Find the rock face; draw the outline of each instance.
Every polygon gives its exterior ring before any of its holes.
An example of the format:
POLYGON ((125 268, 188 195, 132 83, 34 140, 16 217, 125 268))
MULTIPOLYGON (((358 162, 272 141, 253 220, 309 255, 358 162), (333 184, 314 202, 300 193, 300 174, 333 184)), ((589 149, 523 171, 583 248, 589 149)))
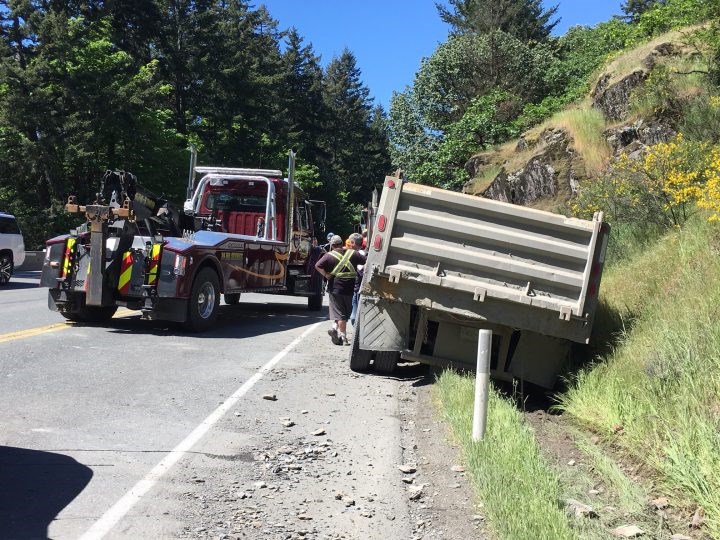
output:
MULTIPOLYGON (((540 199, 551 199, 546 203, 538 203, 537 206, 548 206, 569 198, 576 193, 579 179, 587 178, 587 172, 581 155, 575 151, 575 142, 565 129, 549 127, 538 136, 531 130, 520 137, 514 149, 515 154, 508 158, 508 153, 488 151, 477 154, 464 165, 472 179, 465 186, 465 192, 515 204, 528 205, 540 199), (490 174, 500 170, 488 186, 490 174)), ((601 76, 591 94, 593 107, 600 111, 610 123, 617 124, 603 133, 612 155, 616 157, 623 153, 638 159, 645 153, 648 146, 669 141, 677 135, 677 127, 671 114, 656 114, 654 118, 638 119, 628 119, 632 94, 645 83, 650 73, 667 58, 688 54, 681 45, 665 42, 656 46, 637 65, 636 69, 618 80, 610 72, 601 76)))
POLYGON ((615 121, 620 120, 626 117, 629 111, 630 98, 633 91, 645 82, 648 75, 644 70, 637 70, 623 78, 618 82, 611 85, 609 83, 611 76, 606 74, 601 77, 592 93, 593 102, 593 106, 601 111, 607 119, 615 121))
POLYGON ((643 146, 646 146, 669 141, 676 136, 677 133, 674 127, 667 121, 660 119, 651 119, 648 121, 641 119, 631 124, 610 128, 603 133, 614 154, 624 151, 633 143, 639 143, 643 146))
POLYGON ((508 172, 503 169, 482 195, 489 198, 510 203, 525 205, 544 197, 553 197, 560 193, 571 195, 575 190, 577 174, 575 170, 580 163, 578 157, 572 148, 571 141, 564 130, 548 128, 543 132, 535 146, 537 150, 522 168, 508 172))

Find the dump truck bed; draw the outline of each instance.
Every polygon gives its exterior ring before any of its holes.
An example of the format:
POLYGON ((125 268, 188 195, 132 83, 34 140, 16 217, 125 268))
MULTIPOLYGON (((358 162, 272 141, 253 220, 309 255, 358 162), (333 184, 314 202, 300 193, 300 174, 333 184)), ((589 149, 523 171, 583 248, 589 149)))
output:
POLYGON ((372 235, 363 293, 411 304, 579 342, 587 342, 590 333, 609 229, 598 212, 593 220, 583 220, 492 200, 401 181, 388 177, 380 201, 372 235))

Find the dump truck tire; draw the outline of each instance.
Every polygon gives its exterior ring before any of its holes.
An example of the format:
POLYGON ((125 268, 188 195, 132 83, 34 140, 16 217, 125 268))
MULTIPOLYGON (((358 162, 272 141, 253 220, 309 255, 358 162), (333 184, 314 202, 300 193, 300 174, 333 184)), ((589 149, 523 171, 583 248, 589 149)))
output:
POLYGON ((359 328, 355 327, 352 345, 350 351, 350 358, 349 358, 351 370, 357 372, 364 372, 369 369, 372 357, 372 351, 368 350, 359 349, 359 328))
POLYGON ((376 351, 375 356, 374 367, 376 372, 381 373, 388 374, 392 373, 396 369, 399 358, 399 353, 396 351, 376 351))
POLYGON ((209 267, 205 267, 200 270, 194 279, 188 304, 188 312, 186 321, 184 325, 186 329, 192 332, 200 332, 208 329, 212 327, 217 319, 219 311, 220 297, 219 281, 217 273, 209 267))
POLYGON ((239 303, 241 295, 240 293, 230 293, 222 295, 224 296, 224 301, 226 305, 236 305, 239 303))

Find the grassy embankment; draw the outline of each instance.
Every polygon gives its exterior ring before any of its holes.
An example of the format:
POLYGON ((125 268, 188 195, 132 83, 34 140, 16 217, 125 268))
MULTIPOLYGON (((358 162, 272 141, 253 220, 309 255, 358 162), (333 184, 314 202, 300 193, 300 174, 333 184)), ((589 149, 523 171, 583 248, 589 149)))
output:
MULTIPOLYGON (((645 478, 655 486, 655 492, 669 496, 671 505, 689 520, 698 505, 704 509, 706 530, 714 537, 720 537, 720 286, 720 227, 697 218, 682 230, 671 232, 646 251, 606 270, 602 291, 605 318, 624 321, 625 328, 616 338, 614 350, 581 373, 561 401, 567 420, 584 429, 576 430, 575 443, 626 515, 640 514, 647 503, 647 492, 624 474, 615 461, 619 451, 630 461, 643 466, 645 478), (599 445, 588 441, 589 434, 600 435, 599 445)), ((577 483, 583 480, 552 465, 533 437, 533 432, 513 403, 494 394, 490 403, 488 436, 481 444, 470 441, 473 388, 473 379, 448 372, 439 378, 437 394, 441 409, 463 449, 467 467, 491 527, 500 538, 547 537, 600 537, 598 528, 565 516, 561 502, 578 491, 577 483)), ((613 326, 606 320, 598 320, 599 328, 607 330, 613 326)))

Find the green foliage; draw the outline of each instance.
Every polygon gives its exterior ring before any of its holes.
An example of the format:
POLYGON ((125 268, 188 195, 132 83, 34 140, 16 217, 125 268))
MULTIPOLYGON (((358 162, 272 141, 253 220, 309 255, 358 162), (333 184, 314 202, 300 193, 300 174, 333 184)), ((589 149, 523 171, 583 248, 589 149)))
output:
POLYGON ((442 20, 451 25, 455 33, 468 33, 487 34, 499 31, 509 34, 526 43, 537 43, 548 39, 553 28, 558 24, 559 20, 555 18, 559 6, 554 6, 544 10, 541 0, 449 0, 449 7, 439 3, 435 4, 442 20))
POLYGON ((714 144, 720 143, 720 96, 717 95, 708 97, 703 95, 691 99, 684 103, 682 114, 682 124, 681 131, 690 140, 703 141, 707 141, 714 144))
POLYGON ((430 130, 445 130, 448 125, 459 120, 476 97, 485 95, 494 90, 506 90, 524 101, 532 101, 543 98, 547 91, 543 76, 553 62, 552 53, 548 47, 537 47, 533 49, 516 38, 500 31, 488 34, 451 36, 447 42, 440 45, 432 55, 423 61, 414 81, 413 90, 423 121, 430 130))
POLYGON ((698 23, 708 19, 717 9, 714 0, 667 0, 663 2, 655 2, 651 9, 644 10, 636 19, 638 31, 642 36, 653 36, 673 29, 698 23))
MULTIPOLYGON (((463 167, 469 155, 478 149, 487 148, 518 135, 518 131, 513 120, 517 115, 518 106, 510 94, 500 91, 495 91, 487 95, 474 99, 462 118, 448 127, 447 131, 432 159, 422 164, 415 172, 418 182, 434 184, 447 189, 459 189, 470 178, 463 167)), ((412 179, 416 178, 408 173, 412 179)))
POLYGON ((121 0, 87 5, 80 3, 0 1, 0 209, 12 209, 19 217, 29 245, 38 245, 61 224, 59 209, 71 192, 85 202, 96 192, 104 169, 119 168, 136 172, 142 185, 177 200, 184 197, 188 142, 201 149, 201 163, 285 168, 287 148, 299 149, 299 176, 312 197, 332 199, 330 217, 349 230, 357 207, 389 170, 386 123, 369 98, 353 59, 340 58, 324 73, 312 48, 294 31, 282 32, 264 7, 255 9, 245 0, 223 3, 206 0, 155 0, 144 2, 121 0))

